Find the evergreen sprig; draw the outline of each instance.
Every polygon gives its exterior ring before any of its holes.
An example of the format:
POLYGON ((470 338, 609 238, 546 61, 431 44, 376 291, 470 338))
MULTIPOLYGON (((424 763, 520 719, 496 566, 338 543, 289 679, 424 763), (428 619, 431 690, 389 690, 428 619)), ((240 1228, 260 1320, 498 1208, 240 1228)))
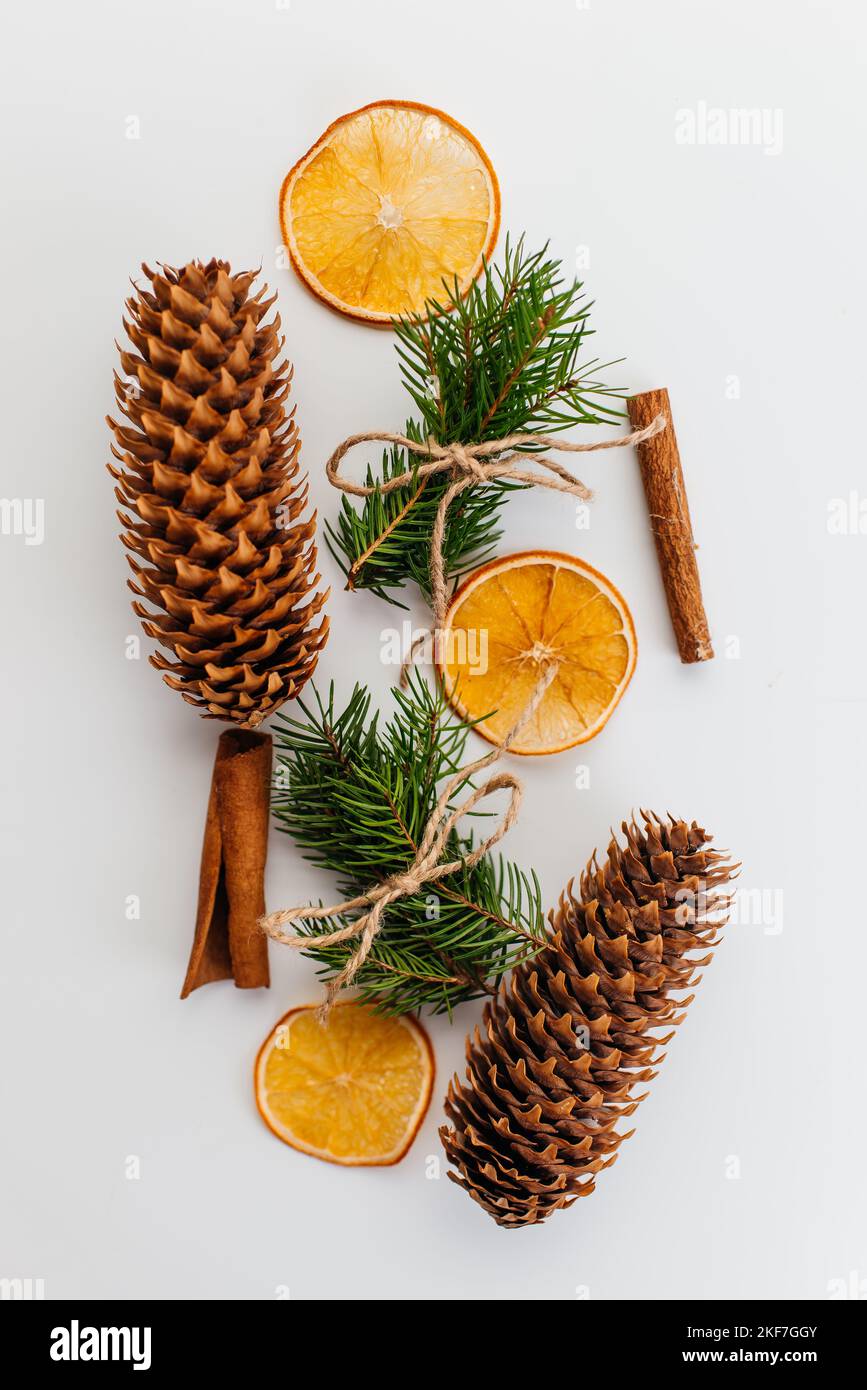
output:
MULTIPOLYGON (((315 709, 298 700, 306 719, 278 715, 274 733, 278 768, 272 804, 281 829, 291 834, 311 862, 339 874, 339 892, 350 898, 411 863, 444 780, 459 769, 469 728, 452 715, 440 689, 431 691, 422 677, 415 674, 406 693, 395 688, 396 714, 382 724, 366 689, 357 684, 345 709, 336 713, 333 684, 325 702, 314 689, 315 709)), ((456 1004, 494 991, 502 975, 541 946, 544 932, 540 889, 536 877, 489 853, 475 867, 465 867, 386 908, 383 925, 355 982, 362 998, 382 1012, 394 1015, 426 1007, 437 1013, 450 1012, 456 1004)), ((308 954, 320 962, 320 976, 333 978, 356 948, 357 940, 328 947, 313 944, 317 935, 345 923, 346 918, 327 922, 301 922, 296 929, 312 938, 308 954)), ((444 858, 465 857, 474 843, 469 833, 453 831, 444 858)), ((472 784, 466 779, 454 795, 472 784)))
MULTIPOLYGON (((613 364, 579 360, 588 336, 590 306, 580 281, 563 279, 561 262, 548 256, 546 247, 532 255, 525 252, 522 238, 513 248, 507 239, 502 266, 488 266, 462 299, 455 284, 448 302, 428 301, 425 314, 396 321, 395 330, 402 377, 421 419, 408 421, 405 432, 412 439, 434 438, 442 444, 493 441, 511 433, 558 432, 579 424, 597 424, 619 419, 622 390, 604 385, 597 375, 613 364)), ((353 588, 367 588, 402 607, 395 595, 411 578, 429 598, 428 547, 435 512, 450 479, 437 474, 385 495, 377 490, 358 508, 345 496, 335 523, 326 525, 328 544, 353 588)), ((499 509, 515 485, 499 481, 465 491, 450 508, 443 551, 446 576, 457 577, 490 555, 499 537, 499 509)), ((396 448, 383 454, 380 478, 384 480, 412 469, 404 450, 396 448)), ((378 478, 369 467, 365 483, 374 487, 378 478)))

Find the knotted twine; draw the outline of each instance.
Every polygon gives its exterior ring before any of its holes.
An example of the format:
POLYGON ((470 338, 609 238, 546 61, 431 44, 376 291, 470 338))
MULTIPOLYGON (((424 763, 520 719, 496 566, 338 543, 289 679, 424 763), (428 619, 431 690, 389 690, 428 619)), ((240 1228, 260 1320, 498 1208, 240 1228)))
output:
POLYGON ((359 945, 345 966, 326 986, 326 999, 317 1012, 318 1021, 325 1023, 335 998, 342 988, 351 984, 364 963, 381 928, 386 908, 392 903, 417 893, 424 884, 435 882, 463 868, 471 868, 502 839, 517 818, 523 795, 523 784, 514 774, 502 770, 474 789, 458 806, 448 809, 452 795, 474 775, 496 762, 518 733, 533 716, 556 672, 557 662, 550 662, 526 707, 502 745, 453 774, 446 783, 428 819, 413 860, 406 869, 388 876, 364 893, 332 906, 309 905, 277 911, 259 920, 262 928, 272 939, 297 948, 334 945, 359 937, 359 945), (460 819, 493 793, 508 789, 511 795, 498 827, 465 857, 440 862, 451 833, 460 819), (344 926, 316 936, 286 934, 281 927, 300 920, 321 921, 340 917, 363 908, 364 912, 344 926))
MULTIPOLYGON (((430 815, 414 857, 406 869, 388 876, 362 894, 331 906, 306 905, 277 911, 260 919, 259 925, 272 939, 296 948, 326 947, 357 939, 359 944, 344 967, 326 986, 326 998, 316 1015, 324 1023, 339 991, 353 983, 382 927, 386 907, 463 868, 471 868, 504 837, 517 817, 523 795, 523 784, 515 774, 500 771, 474 790, 458 805, 449 809, 450 798, 473 776, 498 761, 535 714, 559 667, 556 658, 540 659, 540 676, 529 702, 498 747, 455 773, 446 783, 430 815), (508 805, 497 828, 465 857, 440 862, 456 824, 482 801, 499 790, 510 790, 508 805), (361 914, 342 926, 313 936, 283 932, 282 927, 297 921, 328 921, 361 910, 361 914)), ((646 427, 618 439, 594 442, 573 442, 542 434, 514 433, 500 439, 475 444, 420 442, 401 434, 373 431, 347 437, 335 450, 325 466, 329 483, 345 493, 360 497, 389 493, 432 475, 447 473, 453 478, 440 500, 431 534, 429 567, 435 639, 438 643, 446 617, 448 597, 443 558, 443 546, 448 508, 458 495, 469 488, 502 477, 591 500, 592 492, 555 459, 513 451, 531 445, 577 453, 631 446, 644 442, 667 427, 666 417, 660 414, 646 427), (357 444, 374 441, 393 444, 427 460, 414 469, 373 485, 353 483, 339 475, 340 461, 357 444), (549 474, 518 469, 518 462, 532 462, 549 474)), ((413 643, 400 676, 404 683, 406 667, 424 634, 413 643)))

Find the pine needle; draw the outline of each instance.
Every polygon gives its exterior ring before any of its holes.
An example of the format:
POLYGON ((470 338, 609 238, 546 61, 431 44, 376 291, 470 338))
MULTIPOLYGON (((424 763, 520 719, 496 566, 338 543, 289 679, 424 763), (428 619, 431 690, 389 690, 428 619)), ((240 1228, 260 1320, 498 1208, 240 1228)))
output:
MULTIPOLYGON (((427 305, 427 314, 395 322, 396 344, 403 382, 420 416, 407 422, 405 434, 416 441, 434 437, 439 443, 492 441, 516 432, 556 433, 580 424, 610 423, 622 417, 622 389, 604 385, 598 376, 613 364, 581 359, 586 338, 591 337, 588 303, 581 282, 564 280, 561 263, 547 256, 547 248, 528 256, 521 239, 513 248, 507 239, 502 267, 486 267, 465 298, 455 292, 427 305)), ((436 510, 450 479, 435 475, 384 495, 378 489, 358 507, 345 496, 334 524, 326 524, 327 543, 347 577, 349 588, 367 588, 402 608, 398 593, 412 580, 429 599, 428 550, 436 510)), ((450 508, 443 551, 446 576, 456 579, 492 554, 500 534, 500 509, 516 485, 499 481, 465 491, 450 508)), ((403 449, 385 451, 378 477, 369 466, 364 482, 370 487, 413 468, 403 449)))
MULTIPOLYGON (((314 688, 314 707, 299 701, 305 720, 278 714, 274 731, 277 771, 272 805, 280 828, 291 834, 309 861, 338 875, 338 892, 353 897, 411 862, 444 780, 461 766, 468 727, 453 717, 440 688, 431 691, 422 675, 415 673, 406 692, 395 689, 396 713, 382 726, 365 688, 357 684, 344 710, 336 711, 333 684, 325 701, 314 688)), ((384 924, 355 982, 362 999, 386 1014, 425 1009, 450 1014, 456 1004, 493 992, 503 974, 542 946, 544 929, 539 881, 497 856, 487 855, 476 865, 459 871, 386 908, 384 924)), ((312 939, 309 954, 320 964, 320 975, 331 979, 345 964, 356 943, 316 947, 315 936, 344 922, 299 924, 298 930, 312 939)), ((473 846, 471 833, 454 831, 444 857, 463 858, 473 846)))

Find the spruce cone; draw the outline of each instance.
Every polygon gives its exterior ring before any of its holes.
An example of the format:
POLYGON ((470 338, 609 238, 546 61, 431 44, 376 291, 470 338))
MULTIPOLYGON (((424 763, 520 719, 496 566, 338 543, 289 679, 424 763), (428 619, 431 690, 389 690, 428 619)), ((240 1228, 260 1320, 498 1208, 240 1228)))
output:
POLYGON ((151 286, 128 299, 124 326, 137 352, 120 351, 125 380, 115 372, 117 403, 129 426, 109 420, 117 445, 111 451, 122 467, 109 466, 123 511, 119 513, 134 578, 128 585, 144 602, 132 603, 146 633, 172 652, 174 662, 157 652, 150 658, 168 684, 209 718, 229 720, 250 728, 298 692, 312 672, 328 631, 327 617, 312 625, 328 595, 316 592, 314 517, 299 520, 306 504, 306 485, 297 479, 299 438, 293 416, 284 409, 292 375, 287 361, 272 365, 282 346, 279 314, 267 325, 263 320, 277 297, 266 298, 267 286, 250 295, 254 271, 233 275, 227 262, 213 260, 155 272, 142 266, 151 286))
POLYGON ((682 821, 663 822, 643 811, 644 826, 624 822, 625 848, 614 838, 601 868, 594 856, 581 878, 579 899, 569 885, 552 920, 553 933, 541 954, 519 966, 485 1009, 482 1029, 467 1043, 467 1084, 453 1078, 445 1108, 453 1127, 439 1130, 447 1155, 458 1171, 448 1173, 503 1227, 535 1224, 594 1189, 596 1173, 612 1164, 625 1135, 614 1127, 644 1099, 633 1088, 651 1080, 667 1043, 693 996, 681 996, 711 957, 691 954, 715 944, 730 898, 714 892, 734 874, 728 855, 708 849, 706 831, 682 821), (664 1025, 672 1029, 662 1038, 651 1032, 664 1025))

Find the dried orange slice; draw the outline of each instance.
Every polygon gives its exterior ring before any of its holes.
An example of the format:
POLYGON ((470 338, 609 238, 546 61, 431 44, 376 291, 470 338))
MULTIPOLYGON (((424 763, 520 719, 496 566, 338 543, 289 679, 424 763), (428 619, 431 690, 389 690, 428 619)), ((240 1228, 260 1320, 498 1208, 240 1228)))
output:
POLYGON ((282 233, 296 272, 315 295, 339 311, 369 323, 388 323, 396 316, 422 312, 427 298, 443 299, 455 278, 464 294, 495 246, 499 225, 500 200, 497 179, 490 160, 474 136, 441 110, 408 101, 379 101, 337 119, 285 178, 279 195, 282 233))
POLYGON ((454 596, 441 635, 438 665, 449 701, 464 720, 482 720, 477 731, 494 744, 501 743, 530 701, 542 673, 552 661, 557 671, 537 710, 511 746, 513 752, 528 755, 558 752, 591 739, 603 728, 633 675, 637 649, 633 620, 623 598, 609 580, 583 561, 563 553, 539 551, 518 554, 491 562, 472 574, 454 596))
POLYGON ((293 1009, 279 1021, 260 1049, 255 1068, 255 1097, 262 1119, 281 1140, 298 1150, 334 1163, 351 1166, 396 1164, 408 1151, 429 1106, 434 1075, 434 1061, 429 1039, 418 1023, 406 1017, 386 1018, 357 1003, 335 1004, 325 1025, 318 1022, 314 1005, 293 1009))

